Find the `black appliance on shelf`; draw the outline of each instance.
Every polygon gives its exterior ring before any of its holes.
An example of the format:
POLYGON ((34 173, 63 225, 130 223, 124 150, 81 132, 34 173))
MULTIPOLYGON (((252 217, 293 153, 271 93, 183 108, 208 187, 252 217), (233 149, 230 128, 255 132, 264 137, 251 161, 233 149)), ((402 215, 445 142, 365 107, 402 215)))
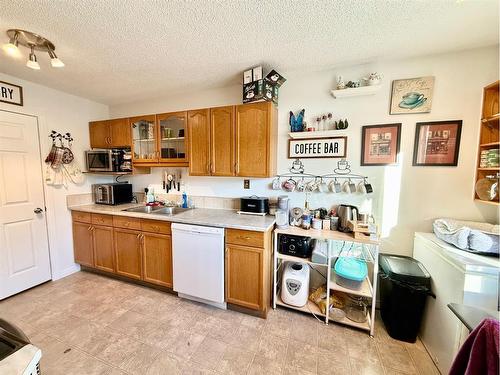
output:
POLYGON ((297 236, 295 235, 279 234, 278 241, 278 248, 279 253, 286 255, 294 256, 302 258, 308 258, 311 256, 314 245, 315 240, 309 237, 297 236))

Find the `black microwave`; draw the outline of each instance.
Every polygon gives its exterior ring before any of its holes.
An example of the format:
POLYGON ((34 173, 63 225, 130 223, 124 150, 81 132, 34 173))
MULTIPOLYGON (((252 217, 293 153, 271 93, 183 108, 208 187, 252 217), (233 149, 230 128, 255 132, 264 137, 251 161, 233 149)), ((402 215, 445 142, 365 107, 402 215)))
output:
POLYGON ((132 188, 132 184, 126 183, 106 183, 102 184, 92 184, 92 191, 94 202, 97 204, 115 205, 132 202, 133 198, 132 188))
POLYGON ((86 158, 86 163, 87 171, 92 172, 126 172, 131 171, 131 163, 129 159, 131 153, 124 149, 93 149, 85 152, 86 158))

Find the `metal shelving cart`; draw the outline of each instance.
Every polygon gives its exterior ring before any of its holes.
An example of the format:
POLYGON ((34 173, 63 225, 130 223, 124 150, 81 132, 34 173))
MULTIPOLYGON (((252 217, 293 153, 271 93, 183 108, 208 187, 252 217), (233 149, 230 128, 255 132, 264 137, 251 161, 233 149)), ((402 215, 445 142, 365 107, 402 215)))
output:
POLYGON ((324 320, 325 324, 332 322, 355 327, 369 332, 370 336, 374 336, 376 295, 377 287, 379 242, 371 239, 355 239, 352 234, 336 231, 311 229, 307 230, 296 227, 290 227, 286 229, 275 229, 274 234, 273 259, 273 308, 280 306, 312 314, 324 320), (329 308, 324 315, 315 303, 309 300, 304 307, 297 307, 285 304, 281 299, 280 292, 282 264, 286 261, 293 261, 305 263, 313 267, 318 267, 326 268, 327 301, 326 306, 330 306, 330 290, 342 292, 354 296, 368 298, 371 302, 371 307, 368 313, 366 322, 360 324, 345 317, 340 320, 334 320, 330 315, 329 308), (279 253, 278 235, 284 234, 308 237, 328 241, 328 255, 326 264, 312 262, 311 259, 304 259, 279 253), (332 274, 332 265, 334 261, 340 254, 364 259, 372 266, 368 275, 362 284, 359 290, 348 289, 336 283, 332 274))

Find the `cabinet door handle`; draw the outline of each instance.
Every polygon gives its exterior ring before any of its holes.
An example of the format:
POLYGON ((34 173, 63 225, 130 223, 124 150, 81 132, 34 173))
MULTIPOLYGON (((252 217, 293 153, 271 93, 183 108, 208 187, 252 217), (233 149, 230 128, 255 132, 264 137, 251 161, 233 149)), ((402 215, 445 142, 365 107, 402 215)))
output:
POLYGON ((88 228, 88 230, 89 232, 92 228, 90 225, 88 228))
POLYGON ((142 234, 137 234, 137 239, 139 239, 140 241, 141 235, 142 234))
POLYGON ((215 173, 215 166, 213 162, 210 162, 210 171, 212 174, 215 173))
POLYGON ((235 162, 235 170, 236 174, 239 174, 239 163, 237 162, 235 162))

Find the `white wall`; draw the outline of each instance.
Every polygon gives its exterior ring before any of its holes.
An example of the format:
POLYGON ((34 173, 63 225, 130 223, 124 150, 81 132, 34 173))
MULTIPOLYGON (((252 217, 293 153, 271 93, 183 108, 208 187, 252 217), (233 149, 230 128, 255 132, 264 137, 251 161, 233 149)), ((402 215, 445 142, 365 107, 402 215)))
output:
MULTIPOLYGON (((37 116, 40 130, 42 163, 48 153, 51 142, 47 135, 52 129, 61 132, 70 132, 74 138, 73 147, 75 158, 82 169, 84 165, 84 150, 89 149, 89 142, 88 121, 95 119, 108 117, 109 112, 107 106, 13 77, 0 73, 0 80, 19 85, 23 87, 24 99, 24 107, 0 103, 0 110, 3 110, 37 116)), ((90 184, 96 181, 95 177, 87 177, 85 183, 79 186, 71 184, 67 188, 49 186, 45 185, 46 215, 48 228, 52 273, 53 279, 57 279, 80 269, 73 260, 71 216, 66 207, 66 196, 70 194, 86 193, 90 192, 90 184)), ((42 70, 39 74, 43 74, 42 70)))
MULTIPOLYGON (((367 65, 335 69, 304 74, 284 74, 288 80, 281 88, 279 106, 278 172, 285 173, 290 164, 287 155, 288 112, 305 108, 307 121, 311 122, 316 115, 331 112, 338 118, 348 118, 350 126, 348 130, 348 159, 352 165, 353 172, 369 176, 375 190, 373 196, 367 200, 360 196, 336 196, 332 194, 313 194, 312 207, 329 207, 334 204, 351 202, 367 208, 372 207, 378 222, 382 223, 383 251, 405 254, 411 254, 414 231, 430 231, 433 219, 439 217, 452 217, 471 220, 498 222, 497 208, 473 202, 473 184, 478 138, 482 87, 498 79, 498 46, 456 53, 430 56, 394 61, 382 61, 367 65), (461 143, 458 167, 412 167, 413 142, 416 122, 448 120, 463 119, 461 143), (361 125, 402 122, 401 151, 401 164, 395 167, 360 167, 361 125), (390 86, 393 79, 435 75, 435 85, 432 112, 427 114, 389 115, 390 86), (335 100, 330 93, 337 74, 343 75, 346 80, 359 78, 372 71, 378 71, 384 75, 383 87, 376 95, 335 100)), ((112 117, 145 114, 239 103, 241 99, 241 85, 227 88, 162 97, 142 102, 112 106, 109 111, 112 117)), ((253 194, 272 196, 277 193, 269 189, 269 179, 255 179, 251 181, 251 190, 244 190, 241 178, 187 177, 188 194, 197 195, 235 197, 253 194)), ((306 170, 319 175, 333 171, 336 165, 336 159, 322 160, 305 160, 306 170)), ((161 183, 161 176, 159 168, 148 176, 139 176, 131 178, 136 192, 149 184, 161 183)), ((303 206, 304 193, 291 193, 292 206, 303 206)))
MULTIPOLYGON (((430 231, 433 219, 439 217, 452 217, 471 220, 498 222, 498 212, 496 208, 472 201, 473 191, 474 169, 478 140, 482 87, 498 79, 498 46, 483 49, 393 61, 380 61, 374 64, 300 74, 284 74, 288 80, 281 88, 279 106, 278 172, 285 173, 291 162, 287 159, 288 125, 288 112, 305 108, 307 121, 311 122, 316 115, 331 112, 335 118, 348 118, 350 125, 348 131, 348 159, 352 165, 353 172, 369 176, 375 190, 370 200, 360 196, 336 196, 332 194, 313 194, 312 207, 330 207, 334 204, 351 202, 367 209, 372 208, 378 222, 382 223, 383 251, 411 255, 414 231, 430 231), (448 120, 463 119, 462 135, 458 167, 412 167, 413 144, 416 122, 448 120), (361 125, 402 122, 401 151, 401 161, 398 167, 360 167, 361 125), (389 106, 391 82, 395 79, 417 77, 431 75, 436 76, 432 112, 427 114, 389 115, 389 106), (330 95, 337 74, 343 75, 346 80, 359 78, 373 71, 381 72, 384 78, 381 90, 375 96, 335 99, 330 95)), ((162 97, 146 101, 114 106, 110 108, 111 117, 116 117, 240 103, 241 97, 241 85, 221 89, 162 97)), ((236 197, 253 194, 272 196, 277 193, 269 189, 269 179, 252 179, 250 191, 243 189, 243 180, 238 178, 200 177, 186 177, 188 193, 196 195, 236 197)), ((333 171, 336 165, 336 159, 321 160, 305 160, 306 170, 312 173, 323 174, 333 171)), ((161 183, 160 169, 147 176, 139 176, 131 178, 136 191, 150 184, 161 183)), ((292 206, 303 206, 304 193, 291 193, 292 206)))

